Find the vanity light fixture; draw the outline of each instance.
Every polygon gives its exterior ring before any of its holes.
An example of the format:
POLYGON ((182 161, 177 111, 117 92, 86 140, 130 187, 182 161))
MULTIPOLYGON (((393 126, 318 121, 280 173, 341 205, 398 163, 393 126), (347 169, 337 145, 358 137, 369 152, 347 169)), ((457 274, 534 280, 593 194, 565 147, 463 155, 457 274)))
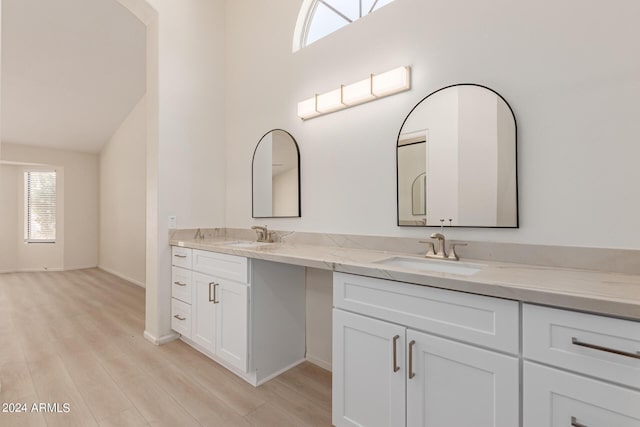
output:
POLYGON ((342 85, 337 89, 321 94, 317 94, 313 97, 298 103, 298 116, 304 120, 368 102, 373 100, 409 90, 411 85, 410 78, 410 74, 411 70, 410 66, 404 66, 379 74, 372 74, 366 79, 347 85, 342 85))

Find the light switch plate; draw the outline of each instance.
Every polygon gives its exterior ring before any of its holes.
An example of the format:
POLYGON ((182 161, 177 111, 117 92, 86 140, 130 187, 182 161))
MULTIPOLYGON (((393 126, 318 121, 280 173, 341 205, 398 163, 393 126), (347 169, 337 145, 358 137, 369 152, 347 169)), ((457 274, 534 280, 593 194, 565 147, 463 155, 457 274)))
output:
POLYGON ((168 217, 168 221, 169 225, 168 226, 169 229, 176 229, 177 227, 177 219, 175 215, 172 215, 168 217))

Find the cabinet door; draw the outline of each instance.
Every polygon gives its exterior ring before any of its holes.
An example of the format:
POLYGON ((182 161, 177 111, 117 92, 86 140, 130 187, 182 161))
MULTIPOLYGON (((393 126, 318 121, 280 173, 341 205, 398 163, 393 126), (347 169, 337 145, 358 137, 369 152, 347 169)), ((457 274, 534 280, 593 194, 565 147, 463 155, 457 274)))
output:
POLYGON ((524 363, 524 427, 635 427, 640 426, 640 392, 617 386, 612 385, 596 380, 527 362, 524 363))
POLYGON ((216 281, 214 277, 194 272, 192 285, 193 289, 192 306, 192 339, 194 342, 213 354, 216 352, 216 321, 217 301, 214 297, 215 285, 216 281))
POLYGON ((216 352, 217 356, 243 372, 247 372, 247 360, 248 294, 248 285, 237 283, 224 279, 220 279, 216 288, 216 299, 219 303, 217 309, 216 352))
POLYGON ((513 427, 519 425, 519 366, 517 358, 501 354, 411 330, 407 330, 407 426, 414 427, 473 426, 478 427, 513 427))
POLYGON ((405 358, 405 327, 333 309, 333 408, 332 421, 335 426, 400 427, 405 425, 406 404, 405 383, 406 371, 404 362, 405 358))

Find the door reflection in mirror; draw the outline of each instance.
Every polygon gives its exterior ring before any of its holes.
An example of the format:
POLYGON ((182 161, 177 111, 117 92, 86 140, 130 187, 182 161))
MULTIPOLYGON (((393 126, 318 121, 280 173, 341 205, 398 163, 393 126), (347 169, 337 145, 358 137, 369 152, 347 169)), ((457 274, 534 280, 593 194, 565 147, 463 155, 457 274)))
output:
POLYGON ((472 84, 461 84, 444 88, 432 93, 415 106, 403 123, 397 142, 398 226, 439 226, 444 218, 446 226, 489 227, 518 228, 516 144, 516 126, 515 117, 510 107, 500 95, 488 88, 472 84), (418 195, 414 181, 421 173, 425 174, 424 192, 418 195), (422 205, 420 196, 424 196, 425 211, 420 210, 422 205))
POLYGON ((279 129, 274 129, 263 136, 256 147, 253 158, 252 173, 252 217, 257 218, 290 217, 297 217, 301 216, 300 201, 300 185, 299 148, 294 138, 286 131, 279 129))

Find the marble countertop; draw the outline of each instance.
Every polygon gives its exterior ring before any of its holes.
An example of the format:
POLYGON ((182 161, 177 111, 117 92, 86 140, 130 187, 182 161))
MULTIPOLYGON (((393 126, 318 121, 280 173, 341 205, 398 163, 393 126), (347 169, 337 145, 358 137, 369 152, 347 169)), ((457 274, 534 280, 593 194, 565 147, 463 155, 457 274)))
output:
POLYGON ((490 296, 640 320, 640 275, 603 272, 467 259, 460 260, 485 265, 482 270, 470 276, 449 273, 427 272, 380 264, 375 262, 396 256, 421 258, 414 254, 353 248, 312 245, 293 243, 277 243, 254 247, 232 247, 229 240, 170 240, 171 245, 241 256, 251 258, 379 278, 490 296))

